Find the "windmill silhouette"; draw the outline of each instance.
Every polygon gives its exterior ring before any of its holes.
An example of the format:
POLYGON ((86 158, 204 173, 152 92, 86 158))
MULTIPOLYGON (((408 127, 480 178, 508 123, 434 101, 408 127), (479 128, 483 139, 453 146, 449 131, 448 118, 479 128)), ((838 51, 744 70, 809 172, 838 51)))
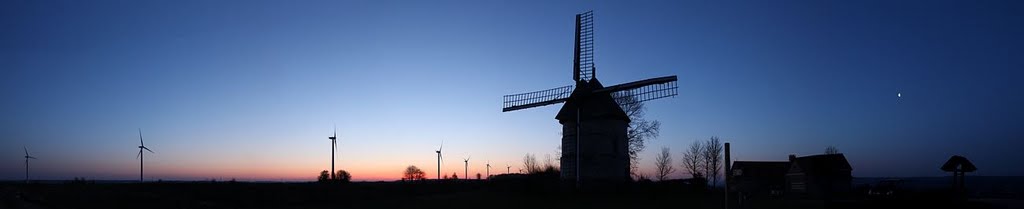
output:
POLYGON ((489 170, 491 167, 490 163, 489 165, 489 160, 486 165, 486 174, 487 178, 490 178, 489 171, 489 170))
POLYGON ((137 147, 140 149, 136 159, 140 159, 140 182, 144 181, 143 177, 144 159, 143 150, 145 150, 155 154, 155 153, 144 145, 143 137, 141 131, 141 129, 139 129, 140 141, 140 145, 137 147))
POLYGON ((442 155, 443 141, 442 141, 437 151, 436 149, 435 151, 437 155, 437 179, 441 179, 440 173, 441 165, 443 159, 442 155))
POLYGON ((509 174, 510 172, 510 168, 511 166, 507 164, 507 169, 506 174, 509 174))
POLYGON ((27 184, 30 180, 29 173, 29 159, 37 159, 29 154, 27 150, 27 147, 23 147, 25 154, 24 159, 25 157, 25 168, 26 182, 27 184))
POLYGON ((466 179, 469 179, 468 170, 468 162, 471 157, 470 155, 469 157, 465 158, 464 161, 465 162, 464 175, 466 179))
POLYGON ((336 141, 337 138, 336 133, 336 124, 334 127, 334 133, 332 136, 328 137, 332 142, 331 158, 331 167, 330 176, 331 180, 336 179, 335 172, 335 166, 334 168, 335 162, 335 150, 337 146, 336 141))
POLYGON ((677 92, 677 76, 667 76, 631 82, 605 87, 596 79, 596 68, 594 64, 594 52, 593 11, 576 14, 575 39, 573 62, 573 85, 526 93, 507 95, 503 96, 503 112, 525 109, 561 103, 565 103, 555 118, 563 125, 561 179, 574 179, 579 187, 581 179, 601 179, 621 181, 629 179, 629 167, 628 144, 626 133, 630 119, 620 106, 656 99, 675 96, 677 92), (585 136, 588 141, 582 141, 585 136))

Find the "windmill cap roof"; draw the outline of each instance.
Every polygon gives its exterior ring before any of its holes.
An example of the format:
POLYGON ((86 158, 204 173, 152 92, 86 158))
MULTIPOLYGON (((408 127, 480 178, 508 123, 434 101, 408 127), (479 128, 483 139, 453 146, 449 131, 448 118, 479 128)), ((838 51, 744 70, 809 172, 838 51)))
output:
POLYGON ((954 155, 941 167, 941 170, 950 172, 957 171, 972 172, 978 169, 968 160, 964 156, 954 155))
POLYGON ((578 82, 573 92, 555 117, 560 123, 573 122, 577 121, 577 106, 583 101, 583 108, 581 118, 582 120, 605 119, 610 119, 623 120, 629 123, 630 119, 627 115, 615 100, 611 97, 610 93, 606 93, 592 94, 593 91, 604 87, 595 77, 589 81, 582 81, 578 82))

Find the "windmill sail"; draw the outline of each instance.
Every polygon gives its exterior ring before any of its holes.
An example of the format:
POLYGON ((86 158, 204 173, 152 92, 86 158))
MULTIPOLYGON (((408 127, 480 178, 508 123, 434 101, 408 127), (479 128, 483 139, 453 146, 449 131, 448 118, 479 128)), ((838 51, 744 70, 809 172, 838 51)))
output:
POLYGON ((588 81, 592 79, 595 73, 594 62, 594 40, 593 11, 589 11, 587 12, 576 15, 576 26, 574 58, 574 73, 573 77, 574 81, 588 81))
POLYGON ((519 94, 507 95, 503 96, 503 107, 502 111, 505 112, 536 107, 561 103, 567 101, 575 87, 571 85, 551 89, 519 94))

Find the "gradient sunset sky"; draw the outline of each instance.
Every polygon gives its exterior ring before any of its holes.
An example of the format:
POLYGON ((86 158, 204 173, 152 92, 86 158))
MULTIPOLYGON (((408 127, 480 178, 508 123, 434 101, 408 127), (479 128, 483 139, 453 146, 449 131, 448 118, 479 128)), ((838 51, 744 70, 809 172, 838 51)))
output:
POLYGON ((434 149, 444 140, 445 162, 442 173, 463 175, 463 158, 471 156, 470 174, 484 173, 484 163, 492 163, 492 173, 503 173, 507 163, 516 172, 525 153, 553 156, 560 142, 560 126, 554 118, 559 105, 502 113, 502 95, 571 85, 574 14, 594 9, 597 77, 607 85, 667 75, 679 75, 679 96, 647 102, 647 119, 662 121, 661 136, 648 142, 641 161, 642 171, 653 174, 654 153, 668 146, 676 160, 691 142, 717 136, 732 144, 734 160, 785 160, 789 154, 806 155, 822 153, 826 146, 834 145, 850 159, 855 177, 942 176, 939 166, 953 154, 964 155, 979 167, 975 175, 1024 175, 1024 147, 1024 4, 1020 1, 567 1, 51 1, 9 0, 0 2, 0 180, 24 179, 23 145, 39 160, 32 161, 33 179, 137 179, 138 128, 142 129, 148 147, 157 152, 146 156, 146 179, 314 180, 318 171, 329 169, 332 125, 337 124, 340 140, 336 168, 350 171, 356 180, 395 180, 407 165, 419 166, 433 178, 436 170, 434 149))

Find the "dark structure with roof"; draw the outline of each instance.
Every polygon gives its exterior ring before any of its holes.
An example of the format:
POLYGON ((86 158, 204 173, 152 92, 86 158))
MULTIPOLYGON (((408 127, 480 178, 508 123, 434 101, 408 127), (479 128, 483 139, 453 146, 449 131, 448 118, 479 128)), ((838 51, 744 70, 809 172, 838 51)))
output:
POLYGON ((579 150, 580 166, 582 180, 597 181, 624 181, 629 180, 629 163, 627 130, 630 120, 624 111, 609 94, 589 94, 592 90, 604 88, 596 78, 588 82, 581 82, 570 97, 557 114, 556 118, 562 126, 562 153, 561 166, 563 179, 572 179, 576 177, 576 157, 579 150), (584 140, 577 149, 577 133, 581 135, 584 140), (579 132, 577 132, 577 125, 582 125, 579 132), (584 121, 580 124, 577 124, 577 120, 584 121))
POLYGON ((952 190, 956 193, 962 195, 966 194, 965 179, 965 172, 973 172, 978 169, 968 160, 964 156, 954 155, 945 163, 943 165, 940 169, 944 171, 953 173, 952 184, 952 190))
POLYGON ((791 163, 784 161, 734 161, 732 167, 731 191, 735 191, 740 201, 747 199, 765 197, 778 196, 782 195, 786 187, 786 175, 791 163))
POLYGON ((555 117, 562 126, 561 179, 567 182, 573 182, 577 188, 582 188, 584 184, 602 182, 597 184, 588 184, 599 186, 605 182, 622 183, 630 180, 627 130, 630 120, 620 106, 662 98, 671 97, 677 95, 676 76, 667 76, 636 81, 605 87, 596 78, 596 68, 594 64, 593 13, 589 11, 576 15, 576 31, 573 60, 573 77, 574 85, 526 93, 503 96, 503 112, 512 111, 562 103, 566 103, 555 117))
POLYGON ((790 165, 786 176, 787 194, 812 198, 823 198, 827 199, 850 191, 852 176, 851 174, 852 168, 843 154, 824 154, 799 157, 790 154, 790 165))

